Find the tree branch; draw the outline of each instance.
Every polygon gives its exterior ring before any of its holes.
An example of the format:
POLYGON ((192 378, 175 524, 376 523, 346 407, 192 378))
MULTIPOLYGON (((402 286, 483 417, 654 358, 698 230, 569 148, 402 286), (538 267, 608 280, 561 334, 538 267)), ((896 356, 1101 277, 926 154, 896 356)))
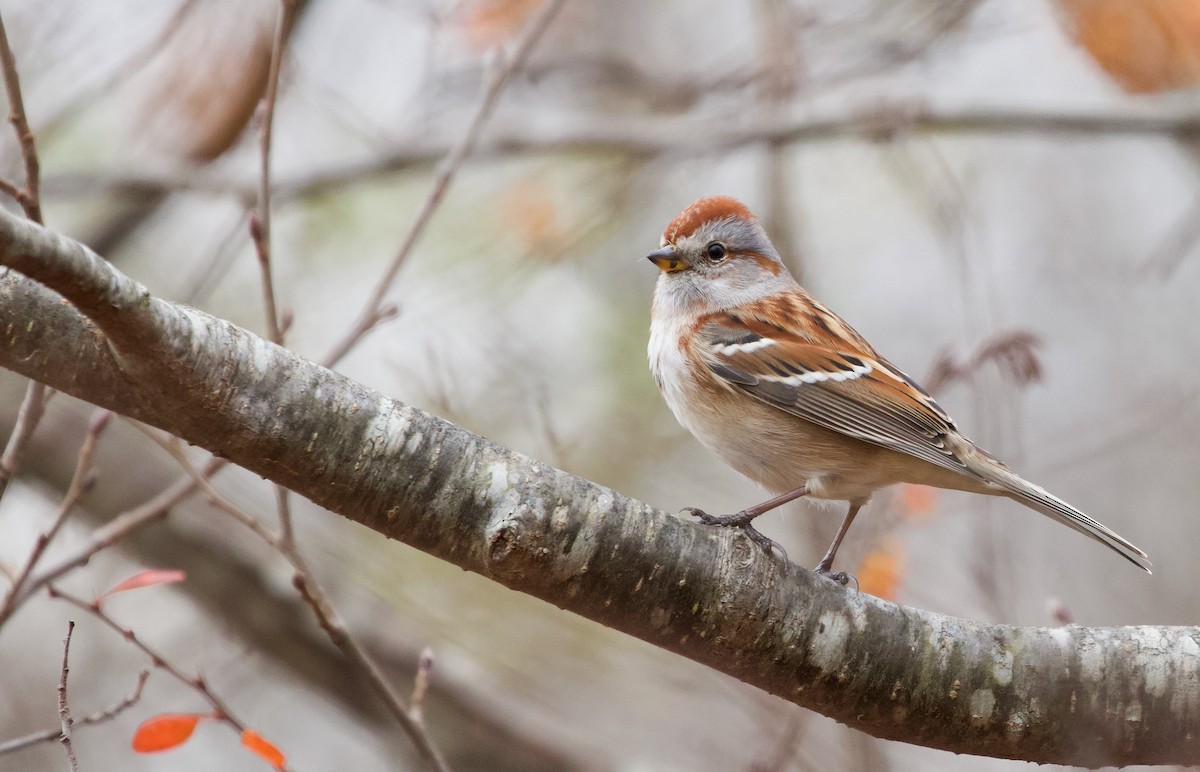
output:
POLYGON ((0 211, 0 264, 17 269, 0 275, 0 365, 182 437, 364 525, 476 573, 702 663, 875 736, 963 753, 1091 766, 1143 763, 1200 764, 1200 736, 1193 730, 1200 711, 1200 629, 1179 627, 1027 628, 982 624, 900 606, 851 591, 765 555, 739 534, 698 526, 502 447, 320 367, 222 320, 154 297, 84 247, 0 211))
MULTIPOLYGON (((863 110, 815 111, 745 124, 703 116, 612 121, 595 115, 582 116, 574 127, 559 127, 560 120, 551 121, 553 132, 539 132, 537 116, 524 115, 519 123, 494 124, 470 156, 477 161, 559 154, 615 153, 640 159, 661 156, 684 157, 720 152, 763 143, 790 144, 858 138, 877 142, 912 133, 960 136, 1071 138, 1162 136, 1185 138, 1200 135, 1200 112, 1190 106, 1129 106, 1116 109, 1074 108, 1056 109, 962 105, 940 106, 915 103, 886 103, 863 110)), ((177 191, 233 196, 251 206, 257 197, 257 182, 251 179, 189 168, 158 168, 98 175, 66 174, 47 178, 42 185, 47 194, 62 198, 108 194, 148 194, 177 191)), ((454 148, 426 129, 421 136, 402 140, 371 158, 339 163, 277 180, 273 187, 273 201, 284 202, 319 194, 381 176, 436 164, 454 148)))

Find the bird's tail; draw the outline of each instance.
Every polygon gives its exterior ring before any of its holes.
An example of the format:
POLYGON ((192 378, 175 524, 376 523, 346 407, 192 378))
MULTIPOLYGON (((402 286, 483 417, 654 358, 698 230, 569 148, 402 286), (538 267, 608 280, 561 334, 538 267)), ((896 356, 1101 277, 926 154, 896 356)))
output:
POLYGON ((960 455, 969 470, 989 483, 1000 488, 999 492, 1103 544, 1146 572, 1151 573, 1151 564, 1146 553, 1135 545, 1106 526, 1040 487, 1023 479, 978 447, 971 445, 971 452, 960 455))

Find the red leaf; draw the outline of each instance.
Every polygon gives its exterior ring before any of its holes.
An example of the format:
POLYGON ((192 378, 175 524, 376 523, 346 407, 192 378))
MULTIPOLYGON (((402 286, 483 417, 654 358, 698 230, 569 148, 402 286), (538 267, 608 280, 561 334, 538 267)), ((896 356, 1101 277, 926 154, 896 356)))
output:
POLYGON ((148 753, 164 751, 182 744, 190 738, 201 716, 194 714, 160 714, 144 721, 133 734, 132 749, 139 753, 148 753))
POLYGON ((277 769, 284 769, 286 762, 284 754, 270 742, 253 730, 243 730, 241 737, 242 743, 246 748, 260 756, 277 769))
POLYGON ((163 569, 149 569, 138 573, 120 582, 106 592, 102 594, 101 598, 105 598, 117 593, 150 586, 185 581, 186 575, 183 570, 163 569))

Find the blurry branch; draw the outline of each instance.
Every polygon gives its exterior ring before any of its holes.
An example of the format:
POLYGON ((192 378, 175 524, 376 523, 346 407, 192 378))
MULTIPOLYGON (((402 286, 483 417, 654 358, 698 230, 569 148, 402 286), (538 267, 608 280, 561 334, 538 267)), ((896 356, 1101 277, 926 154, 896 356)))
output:
POLYGON ((382 275, 352 328, 323 361, 331 366, 338 361, 372 329, 390 316, 384 305, 384 300, 402 266, 416 245, 463 163, 476 147, 483 128, 494 111, 502 92, 514 73, 524 62, 563 4, 564 0, 545 0, 514 43, 511 51, 504 55, 486 86, 476 114, 462 137, 445 155, 439 165, 431 189, 402 244, 382 275))
POLYGON ((250 220, 249 227, 259 260, 267 321, 268 338, 278 345, 283 345, 271 267, 271 227, 270 206, 271 190, 270 161, 274 115, 277 102, 279 78, 285 43, 296 6, 292 0, 279 0, 279 7, 271 51, 265 94, 259 107, 261 116, 259 180, 257 210, 250 220))
MULTIPOLYGON (((800 54, 795 31, 795 7, 784 0, 757 0, 755 5, 759 44, 763 56, 762 75, 759 81, 758 105, 762 116, 777 120, 785 113, 785 106, 808 77, 807 66, 800 54)), ((798 173, 798 165, 785 162, 791 147, 786 141, 775 139, 767 142, 764 148, 763 186, 765 203, 764 224, 773 236, 781 254, 789 255, 788 268, 799 282, 804 282, 804 258, 792 205, 800 193, 802 182, 798 173)))
POLYGON ((50 528, 37 538, 24 566, 16 576, 0 607, 0 628, 17 608, 21 597, 28 589, 27 584, 31 574, 50 543, 59 532, 92 480, 93 462, 96 446, 100 436, 109 423, 113 413, 99 409, 90 423, 88 431, 78 455, 74 474, 50 528))
POLYGON ((1155 278, 1164 281, 1169 280, 1180 265, 1200 240, 1200 198, 1195 198, 1184 213, 1175 223, 1152 251, 1142 268, 1146 273, 1155 278))
MULTIPOLYGON (((430 769, 446 772, 449 768, 442 755, 426 732, 421 709, 424 692, 414 692, 412 704, 406 708, 400 697, 395 694, 381 670, 351 635, 347 626, 318 585, 313 582, 311 573, 300 563, 294 563, 296 570, 293 576, 293 584, 304 600, 313 610, 322 628, 346 658, 355 672, 383 702, 389 713, 413 742, 421 756, 430 769)), ((417 683, 421 683, 424 660, 424 654, 418 664, 417 683)))
MULTIPOLYGON (((131 60, 118 69, 144 73, 140 89, 144 104, 140 115, 141 139, 189 168, 203 167, 226 154, 242 137, 266 91, 278 25, 271 25, 263 12, 264 3, 243 3, 224 8, 212 3, 187 1, 179 8, 155 43, 145 50, 147 55, 131 60), (239 23, 249 35, 208 35, 228 23, 239 23)), ((99 226, 85 236, 89 243, 107 254, 113 253, 158 210, 166 190, 141 190, 124 197, 99 226)), ((308 0, 288 0, 283 35, 288 37, 309 5, 308 0)), ((249 198, 245 206, 252 208, 254 199, 249 198)))
POLYGON ((410 700, 409 714, 411 719, 418 725, 423 727, 425 722, 424 713, 425 699, 428 691, 433 664, 433 652, 431 648, 425 647, 420 654, 416 676, 410 700))
POLYGON ((34 135, 26 117, 15 57, 8 40, 7 32, 0 18, 0 63, 2 63, 3 77, 9 103, 9 119, 15 132, 22 152, 25 174, 24 187, 16 191, 16 197, 30 219, 42 223, 40 203, 40 168, 34 135))
MULTIPOLYGON (((72 720, 73 727, 77 727, 105 722, 115 718, 140 700, 146 682, 150 674, 150 670, 141 670, 134 691, 129 695, 113 705, 100 711, 72 720)), ((58 741, 62 735, 62 727, 35 733, 5 741, 0 742, 0 756, 45 742, 58 741)))
POLYGON ((983 341, 972 355, 962 361, 949 352, 942 352, 935 361, 928 376, 923 380, 929 392, 935 394, 950 384, 969 379, 982 367, 989 362, 995 362, 1002 372, 1021 387, 1041 380, 1043 370, 1037 351, 1042 343, 1035 334, 1026 330, 1017 329, 999 332, 983 341))
MULTIPOLYGON (((18 607, 27 600, 38 590, 73 570, 87 564, 96 554, 122 541, 139 530, 164 519, 173 507, 194 493, 198 486, 194 481, 185 476, 140 505, 121 513, 102 526, 92 531, 86 543, 33 576, 19 593, 14 594, 13 606, 18 607)), ((226 460, 212 458, 201 469, 199 474, 207 479, 228 465, 226 460)))
MULTIPOLYGON (((280 74, 286 41, 297 6, 295 0, 279 0, 269 62, 265 93, 259 106, 260 117, 260 172, 257 211, 249 217, 249 228, 259 263, 268 338, 277 345, 284 346, 284 332, 279 315, 272 266, 271 217, 271 157, 272 137, 280 74)), ((274 545, 281 553, 294 555, 293 563, 300 571, 299 554, 294 538, 293 522, 288 489, 276 484, 274 490, 280 531, 274 545)), ((193 467, 189 467, 194 479, 202 485, 209 485, 205 479, 196 474, 193 467)))
MULTIPOLYGON (((379 668, 354 638, 301 555, 292 533, 290 515, 286 508, 280 507, 280 533, 272 533, 252 514, 239 507, 219 493, 187 457, 177 439, 165 440, 149 429, 147 435, 169 453, 206 495, 209 502, 241 523, 289 562, 293 569, 293 584, 332 642, 343 654, 361 680, 381 699, 389 713, 413 743, 430 769, 446 772, 449 768, 441 754, 427 734, 418 712, 414 715, 415 706, 406 706, 394 692, 379 668)), ((417 679, 420 683, 421 667, 419 663, 417 679)), ((277 485, 277 490, 288 490, 277 485)))
MULTIPOLYGON (((13 127, 23 160, 25 177, 23 188, 5 180, 0 187, 17 200, 30 220, 42 224, 40 189, 40 168, 35 139, 26 116, 16 62, 2 17, 0 20, 0 64, 9 105, 9 120, 13 127)), ((22 453, 43 415, 46 401, 51 397, 44 385, 32 380, 28 385, 13 431, 0 456, 0 499, 4 496, 9 483, 15 474, 22 453)))
POLYGON ((110 70, 99 80, 86 86, 82 91, 72 95, 69 101, 56 108, 51 108, 50 114, 42 116, 38 123, 38 132, 44 136, 52 136, 90 106, 96 98, 109 95, 113 89, 139 71, 184 28, 187 20, 200 0, 185 0, 162 26, 160 33, 140 47, 123 50, 125 58, 110 70))
POLYGON ((214 317, 156 298, 80 244, 0 211, 0 295, 1 365, 170 432, 297 492, 334 512, 470 571, 700 662, 877 737, 988 756, 1070 764, 1200 763, 1200 738, 1187 730, 1200 702, 1199 629, 1179 627, 1031 628, 981 624, 897 605, 848 590, 789 563, 773 559, 737 534, 692 524, 507 449, 365 387, 214 317))
MULTIPOLYGON (((855 137, 880 143, 907 133, 1074 138, 1081 136, 1174 136, 1184 138, 1200 135, 1200 111, 1190 106, 1134 106, 1118 109, 1049 110, 1024 108, 946 107, 899 103, 851 113, 840 112, 757 121, 751 126, 696 117, 618 121, 588 115, 575 127, 539 134, 536 119, 527 116, 520 124, 493 126, 470 155, 479 161, 523 156, 580 153, 614 153, 638 157, 703 155, 761 143, 803 143, 855 137)), ((112 194, 148 194, 169 191, 183 191, 235 197, 252 206, 257 194, 257 183, 207 170, 162 168, 100 175, 74 174, 46 178, 45 193, 63 198, 112 194)), ((422 167, 444 160, 453 147, 422 137, 400 142, 374 157, 340 164, 278 180, 274 186, 274 201, 281 202, 321 194, 380 176, 422 167)))

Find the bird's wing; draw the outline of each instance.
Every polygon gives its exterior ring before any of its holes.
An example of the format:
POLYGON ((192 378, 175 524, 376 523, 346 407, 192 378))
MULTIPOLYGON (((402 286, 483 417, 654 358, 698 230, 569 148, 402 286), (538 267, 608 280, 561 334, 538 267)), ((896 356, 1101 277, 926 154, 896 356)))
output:
POLYGON ((701 356, 715 376, 765 403, 830 430, 918 458, 955 472, 978 478, 945 442, 945 436, 958 433, 953 421, 926 391, 884 359, 855 331, 818 303, 782 309, 768 305, 772 299, 707 316, 696 332, 701 356))

